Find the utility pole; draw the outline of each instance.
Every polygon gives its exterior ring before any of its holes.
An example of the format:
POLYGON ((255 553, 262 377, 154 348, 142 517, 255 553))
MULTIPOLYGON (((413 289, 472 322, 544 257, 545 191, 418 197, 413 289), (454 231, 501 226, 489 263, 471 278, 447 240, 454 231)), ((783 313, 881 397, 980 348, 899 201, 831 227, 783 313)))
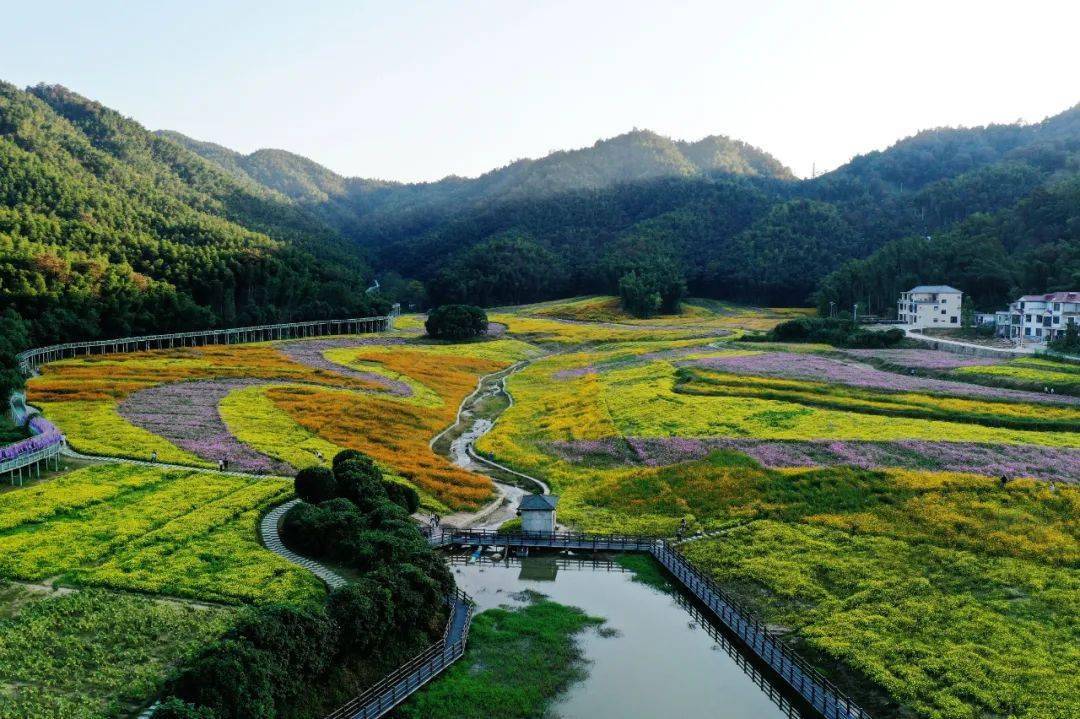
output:
POLYGON ((853 325, 858 323, 857 322, 857 302, 853 304, 853 325))

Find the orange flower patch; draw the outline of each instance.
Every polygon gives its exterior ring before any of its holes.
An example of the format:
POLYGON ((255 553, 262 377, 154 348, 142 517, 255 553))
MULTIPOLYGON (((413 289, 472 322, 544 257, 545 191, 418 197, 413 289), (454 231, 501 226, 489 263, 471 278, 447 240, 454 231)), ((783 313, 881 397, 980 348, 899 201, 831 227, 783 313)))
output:
POLYGON ((366 391, 383 391, 383 387, 375 382, 341 375, 330 371, 308 367, 290 359, 270 345, 252 346, 221 345, 86 357, 52 363, 42 367, 42 375, 30 381, 28 391, 29 400, 45 402, 121 400, 139 389, 170 382, 228 377, 275 379, 315 383, 366 391))
POLYGON ((285 387, 268 389, 267 396, 303 427, 336 445, 365 452, 452 508, 476 508, 491 498, 491 484, 485 477, 462 470, 430 449, 427 441, 453 421, 461 401, 475 388, 478 377, 505 367, 506 363, 395 348, 393 352, 358 353, 357 358, 379 362, 393 371, 405 374, 433 389, 445 400, 441 407, 433 408, 416 406, 394 399, 314 387, 285 387))

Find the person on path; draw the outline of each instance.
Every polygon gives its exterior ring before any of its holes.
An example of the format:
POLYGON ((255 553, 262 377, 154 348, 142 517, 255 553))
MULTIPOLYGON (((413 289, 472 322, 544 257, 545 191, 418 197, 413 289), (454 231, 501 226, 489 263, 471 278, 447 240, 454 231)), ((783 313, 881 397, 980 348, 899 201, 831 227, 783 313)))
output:
POLYGON ((1007 476, 1003 474, 1000 479, 1000 484, 1003 489, 1007 486, 1009 480, 1007 476))
POLYGON ((228 471, 229 467, 229 461, 227 458, 222 460, 223 464, 223 469, 224 471, 228 471))
POLYGON ((224 460, 219 458, 217 465, 218 471, 224 471, 224 460))
POLYGON ((158 454, 156 450, 153 450, 151 456, 151 460, 150 458, 151 463, 157 463, 158 459, 158 454))

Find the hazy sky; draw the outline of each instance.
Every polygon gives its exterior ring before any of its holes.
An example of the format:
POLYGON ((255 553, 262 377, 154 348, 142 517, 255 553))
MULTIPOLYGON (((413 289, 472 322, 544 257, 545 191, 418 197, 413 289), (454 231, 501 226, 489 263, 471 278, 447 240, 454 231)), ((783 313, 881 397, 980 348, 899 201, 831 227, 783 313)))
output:
POLYGON ((516 159, 580 146, 639 127, 684 140, 722 133, 765 148, 802 175, 833 168, 859 153, 881 148, 924 127, 1039 120, 1080 102, 1080 2, 974 2, 922 1, 738 2, 403 2, 315 1, 55 2, 22 2, 3 10, 0 79, 19 84, 60 83, 133 117, 151 129, 169 128, 246 152, 274 146, 306 155, 345 175, 424 181, 449 174, 474 175, 516 159))

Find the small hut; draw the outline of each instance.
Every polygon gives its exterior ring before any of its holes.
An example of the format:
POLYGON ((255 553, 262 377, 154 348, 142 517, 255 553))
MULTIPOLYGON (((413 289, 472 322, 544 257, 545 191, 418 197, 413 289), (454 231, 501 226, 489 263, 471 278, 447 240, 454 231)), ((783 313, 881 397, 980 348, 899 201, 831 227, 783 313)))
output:
POLYGON ((530 494, 523 497, 516 513, 522 518, 522 532, 549 533, 554 533, 556 524, 556 507, 559 496, 530 494))

